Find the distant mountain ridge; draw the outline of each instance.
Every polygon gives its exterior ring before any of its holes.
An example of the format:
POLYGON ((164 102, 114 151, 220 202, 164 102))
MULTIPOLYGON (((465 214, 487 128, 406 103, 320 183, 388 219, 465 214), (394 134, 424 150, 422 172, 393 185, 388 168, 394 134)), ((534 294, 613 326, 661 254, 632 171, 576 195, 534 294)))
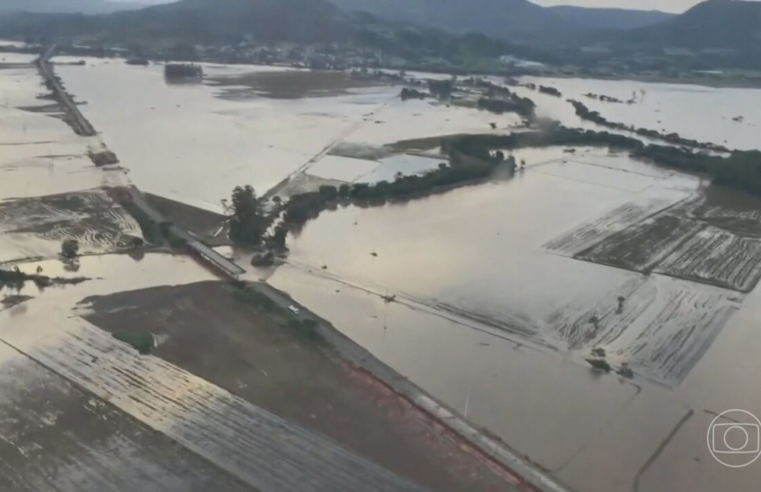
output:
POLYGON ((92 36, 97 38, 118 40, 133 39, 137 42, 153 39, 170 39, 192 43, 215 42, 226 40, 233 42, 241 36, 254 34, 258 39, 266 41, 281 41, 312 42, 345 40, 351 34, 348 30, 351 26, 347 15, 325 0, 181 0, 174 3, 156 5, 138 10, 122 11, 107 15, 19 14, 6 18, 0 24, 1 31, 12 35, 57 38, 92 36))
POLYGON ((572 37, 590 29, 626 29, 642 27, 663 21, 673 16, 662 12, 619 9, 600 9, 565 6, 544 8, 527 0, 330 0, 345 11, 366 11, 383 18, 416 23, 457 32, 479 32, 493 37, 508 38, 518 41, 521 36, 540 39, 572 37))
POLYGON ((634 29, 653 25, 673 18, 679 15, 653 10, 649 11, 609 8, 587 8, 572 6, 558 6, 547 8, 560 18, 568 22, 581 27, 604 29, 634 29))
POLYGON ((37 13, 73 13, 96 14, 103 14, 126 10, 133 10, 142 8, 147 6, 138 2, 111 2, 103 0, 0 0, 0 14, 24 12, 37 13))
POLYGON ((500 38, 526 36, 532 37, 557 33, 574 27, 565 24, 559 17, 549 10, 525 0, 330 0, 345 11, 366 11, 382 18, 440 28, 458 33, 477 32, 500 38))
POLYGON ((751 49, 761 49, 761 2, 732 0, 709 0, 694 7, 683 14, 655 25, 646 27, 633 31, 630 40, 642 44, 651 44, 698 49, 721 48, 743 51, 751 49))

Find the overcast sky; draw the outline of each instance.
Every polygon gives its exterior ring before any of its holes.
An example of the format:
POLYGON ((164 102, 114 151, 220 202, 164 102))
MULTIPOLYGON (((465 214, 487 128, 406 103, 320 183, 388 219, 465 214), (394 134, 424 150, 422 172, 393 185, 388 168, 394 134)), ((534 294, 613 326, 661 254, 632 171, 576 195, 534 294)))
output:
MULTIPOLYGON (((701 1, 702 0, 530 0, 541 5, 572 5, 588 7, 608 7, 649 10, 659 10, 671 12, 683 12, 701 1)), ((128 1, 136 1, 142 3, 168 3, 175 0, 125 0, 128 1)))
POLYGON ((535 3, 546 6, 551 5, 571 5, 587 7, 624 8, 630 9, 653 10, 657 10, 680 13, 685 11, 700 2, 702 0, 530 0, 535 3))

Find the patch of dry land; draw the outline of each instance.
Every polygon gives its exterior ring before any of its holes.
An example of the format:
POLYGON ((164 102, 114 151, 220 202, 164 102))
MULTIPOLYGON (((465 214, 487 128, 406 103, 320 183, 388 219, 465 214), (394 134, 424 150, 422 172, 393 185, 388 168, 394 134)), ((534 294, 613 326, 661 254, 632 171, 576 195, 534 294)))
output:
POLYGON ((513 479, 502 470, 481 457, 475 450, 364 372, 345 363, 306 328, 293 325, 294 319, 272 308, 258 307, 256 299, 246 299, 237 288, 221 282, 203 282, 180 287, 160 287, 86 299, 93 309, 87 319, 99 327, 113 333, 139 329, 155 336, 158 343, 153 354, 235 394, 249 402, 325 435, 378 464, 431 490, 442 491, 516 491, 513 479))

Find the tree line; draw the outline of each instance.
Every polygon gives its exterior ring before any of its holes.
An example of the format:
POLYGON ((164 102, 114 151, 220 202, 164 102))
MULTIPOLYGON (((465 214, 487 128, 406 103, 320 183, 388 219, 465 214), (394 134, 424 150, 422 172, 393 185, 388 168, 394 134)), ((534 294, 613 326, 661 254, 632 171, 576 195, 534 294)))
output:
MULTIPOLYGON (((425 196, 438 191, 499 175, 510 177, 516 170, 515 158, 505 156, 501 151, 485 151, 478 145, 469 145, 454 138, 442 139, 442 147, 449 155, 451 164, 441 163, 438 168, 421 175, 397 175, 393 181, 382 181, 375 183, 358 183, 335 186, 322 186, 316 191, 302 193, 291 196, 285 203, 276 196, 273 200, 277 206, 267 213, 252 186, 235 187, 231 200, 222 202, 230 216, 230 239, 237 244, 282 252, 286 250, 286 238, 289 228, 300 228, 309 220, 317 217, 323 211, 338 204, 382 205, 388 202, 425 196), (282 224, 272 227, 276 220, 282 216, 282 224)), ((261 265, 271 264, 270 260, 274 261, 274 254, 260 257, 261 265)))
POLYGON ((698 149, 720 152, 731 152, 728 148, 724 146, 711 143, 706 143, 684 138, 677 133, 672 133, 666 134, 653 130, 642 128, 637 128, 620 123, 609 121, 598 112, 591 110, 581 102, 576 100, 568 100, 573 106, 577 116, 584 120, 612 129, 630 131, 640 136, 665 141, 672 144, 686 146, 698 149))
POLYGON ((716 183, 761 196, 761 151, 734 151, 725 156, 697 152, 687 147, 677 147, 664 145, 646 144, 635 138, 603 131, 571 129, 557 124, 544 130, 503 135, 475 135, 455 137, 448 146, 474 154, 483 155, 495 149, 513 149, 529 147, 568 146, 600 146, 629 151, 631 157, 648 160, 656 165, 677 169, 681 171, 706 174, 716 183))

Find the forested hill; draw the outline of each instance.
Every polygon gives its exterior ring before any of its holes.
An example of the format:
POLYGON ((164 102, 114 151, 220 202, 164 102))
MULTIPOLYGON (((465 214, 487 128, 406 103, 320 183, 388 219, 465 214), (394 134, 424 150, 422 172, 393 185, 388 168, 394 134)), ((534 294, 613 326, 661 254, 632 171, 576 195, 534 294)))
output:
POLYGON ((460 33, 476 32, 499 38, 516 40, 522 38, 555 37, 574 32, 576 28, 564 22, 550 10, 532 3, 527 0, 330 0, 345 11, 366 11, 383 18, 429 26, 460 33))
POLYGON ((216 42, 226 39, 233 40, 243 35, 254 35, 262 41, 276 41, 281 40, 301 42, 338 41, 349 38, 351 25, 347 15, 325 0, 182 0, 175 3, 160 5, 137 10, 94 16, 42 14, 20 14, 6 17, 0 21, 0 34, 37 37, 44 36, 54 39, 89 36, 102 39, 146 41, 153 39, 179 39, 197 43, 216 42))
POLYGON ((647 44, 663 46, 673 46, 700 49, 721 48, 743 50, 754 47, 761 48, 761 1, 709 0, 694 7, 683 14, 655 25, 635 30, 627 40, 639 44, 647 44))
POLYGON ((653 25, 678 16, 659 11, 652 11, 607 8, 587 8, 572 6, 558 6, 549 8, 556 16, 565 21, 580 27, 602 29, 634 29, 653 25))

